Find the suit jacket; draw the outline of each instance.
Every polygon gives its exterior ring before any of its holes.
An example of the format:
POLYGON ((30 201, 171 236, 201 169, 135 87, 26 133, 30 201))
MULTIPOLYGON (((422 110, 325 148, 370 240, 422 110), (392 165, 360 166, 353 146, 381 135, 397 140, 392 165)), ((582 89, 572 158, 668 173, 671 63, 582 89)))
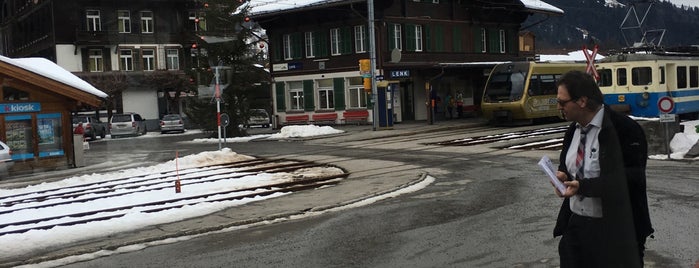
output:
MULTIPOLYGON (((602 201, 603 216, 602 221, 604 236, 607 241, 600 241, 599 246, 606 247, 607 256, 600 256, 613 267, 639 267, 638 241, 644 242, 646 237, 653 233, 649 215, 647 202, 645 170, 647 159, 647 143, 644 132, 638 123, 626 116, 613 111, 610 107, 605 106, 602 125, 598 136, 599 150, 600 177, 581 180, 578 194, 590 197, 600 197, 602 201)), ((565 198, 560 210, 554 231, 554 236, 562 235, 572 214, 569 205, 569 199, 565 198)), ((559 170, 567 173, 566 160, 566 153, 571 145, 571 141, 577 125, 573 122, 567 130, 564 137, 563 148, 561 152, 559 170)), ((568 178, 574 178, 569 173, 568 178)))

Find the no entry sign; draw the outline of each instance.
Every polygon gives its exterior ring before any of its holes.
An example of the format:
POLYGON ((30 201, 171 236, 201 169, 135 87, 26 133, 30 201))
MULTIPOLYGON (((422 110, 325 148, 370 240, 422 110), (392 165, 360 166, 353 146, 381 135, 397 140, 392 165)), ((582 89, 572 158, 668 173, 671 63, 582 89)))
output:
POLYGON ((671 98, 667 96, 662 96, 658 101, 658 108, 660 112, 665 113, 670 113, 673 109, 674 111, 674 102, 671 98))

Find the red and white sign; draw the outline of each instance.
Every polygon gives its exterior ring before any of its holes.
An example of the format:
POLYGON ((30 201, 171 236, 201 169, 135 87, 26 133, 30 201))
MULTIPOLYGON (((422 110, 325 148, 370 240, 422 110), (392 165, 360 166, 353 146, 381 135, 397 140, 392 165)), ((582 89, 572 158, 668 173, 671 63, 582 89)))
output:
POLYGON ((665 113, 669 113, 674 110, 674 102, 671 97, 667 96, 662 96, 658 101, 658 108, 660 112, 665 113))
POLYGON ((595 67, 594 66, 595 59, 598 52, 599 46, 595 45, 592 52, 590 53, 585 45, 584 47, 583 45, 583 52, 587 62, 586 72, 594 77, 596 81, 599 81, 600 77, 595 67))

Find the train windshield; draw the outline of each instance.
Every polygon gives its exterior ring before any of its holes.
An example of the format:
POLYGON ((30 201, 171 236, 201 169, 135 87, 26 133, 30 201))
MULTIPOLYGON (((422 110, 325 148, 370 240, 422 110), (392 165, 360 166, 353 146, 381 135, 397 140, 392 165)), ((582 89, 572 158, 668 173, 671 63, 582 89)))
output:
POLYGON ((491 76, 486 86, 484 96, 485 96, 484 100, 487 102, 496 102, 517 101, 521 99, 524 91, 525 80, 527 75, 526 71, 515 71, 513 72, 494 72, 491 76))

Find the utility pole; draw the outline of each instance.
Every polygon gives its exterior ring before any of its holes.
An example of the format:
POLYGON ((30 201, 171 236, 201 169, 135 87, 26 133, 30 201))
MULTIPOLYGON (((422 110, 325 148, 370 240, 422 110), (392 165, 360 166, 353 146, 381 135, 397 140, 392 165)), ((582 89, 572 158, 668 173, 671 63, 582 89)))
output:
POLYGON ((368 12, 368 26, 369 44, 370 64, 371 80, 372 94, 371 101, 373 105, 372 112, 373 131, 377 131, 378 117, 378 100, 376 82, 376 73, 375 73, 377 65, 376 62, 376 54, 375 33, 374 24, 375 20, 374 15, 374 0, 367 0, 368 12))

